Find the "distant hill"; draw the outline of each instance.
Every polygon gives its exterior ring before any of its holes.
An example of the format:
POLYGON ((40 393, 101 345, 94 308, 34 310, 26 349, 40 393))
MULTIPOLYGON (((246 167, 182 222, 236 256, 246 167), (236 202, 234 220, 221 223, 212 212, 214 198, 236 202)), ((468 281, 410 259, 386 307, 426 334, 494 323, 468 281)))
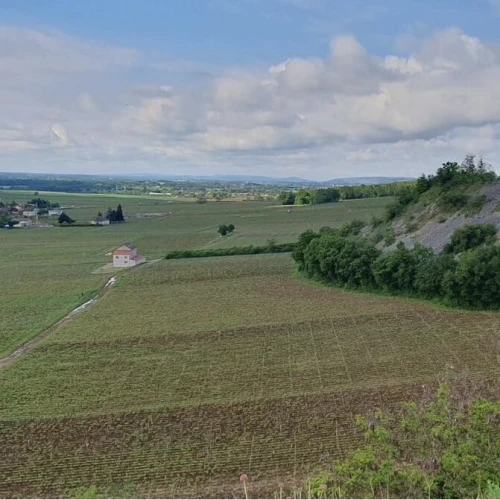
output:
POLYGON ((378 177, 359 177, 339 178, 331 179, 330 181, 326 181, 325 183, 339 185, 359 185, 366 184, 364 185, 377 184, 383 184, 397 182, 402 182, 415 180, 415 178, 407 177, 390 177, 380 176, 378 177))
MULTIPOLYGON (((234 182, 292 186, 299 185, 313 185, 317 186, 332 185, 345 185, 382 184, 396 182, 401 182, 414 180, 414 178, 408 177, 362 177, 338 178, 325 181, 315 181, 297 177, 278 177, 247 175, 222 175, 202 176, 183 175, 179 176, 163 176, 162 179, 167 180, 206 181, 234 182)), ((155 178, 160 178, 160 176, 155 176, 155 178)))

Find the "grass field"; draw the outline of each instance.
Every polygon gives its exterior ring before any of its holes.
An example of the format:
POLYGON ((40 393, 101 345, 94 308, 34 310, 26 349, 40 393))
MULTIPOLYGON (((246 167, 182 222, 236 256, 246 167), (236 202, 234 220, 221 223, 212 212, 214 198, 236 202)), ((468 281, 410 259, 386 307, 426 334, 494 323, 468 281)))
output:
POLYGON ((242 496, 239 474, 249 474, 251 493, 269 497, 281 484, 296 485, 309 471, 328 464, 362 439, 355 430, 354 415, 379 407, 392 406, 442 377, 467 372, 471 377, 486 378, 498 376, 500 364, 500 315, 437 310, 426 304, 327 289, 293 277, 291 257, 282 254, 165 261, 127 272, 113 291, 97 305, 51 335, 29 355, 0 374, 0 496, 62 495, 82 486, 96 485, 100 491, 113 495, 146 496, 242 496))
MULTIPOLYGON (((125 224, 102 227, 48 228, 0 230, 0 273, 2 285, 0 292, 0 359, 55 322, 95 293, 104 283, 108 277, 91 273, 111 260, 106 253, 126 241, 133 241, 148 259, 162 258, 169 250, 254 244, 264 244, 271 238, 279 242, 294 241, 301 232, 309 228, 319 229, 323 225, 337 226, 355 217, 366 219, 383 212, 387 199, 364 200, 296 209, 288 214, 285 208, 277 207, 264 202, 228 202, 200 204, 185 202, 177 203, 151 197, 65 194, 40 192, 39 196, 62 205, 75 207, 65 211, 78 222, 88 222, 99 210, 104 213, 109 206, 114 207, 121 202, 125 215, 131 217, 125 224), (217 227, 223 223, 236 225, 236 233, 226 238, 218 238, 217 227), (164 214, 146 219, 136 219, 140 214, 164 214)), ((33 192, 0 191, 0 199, 6 202, 31 200, 33 192)))

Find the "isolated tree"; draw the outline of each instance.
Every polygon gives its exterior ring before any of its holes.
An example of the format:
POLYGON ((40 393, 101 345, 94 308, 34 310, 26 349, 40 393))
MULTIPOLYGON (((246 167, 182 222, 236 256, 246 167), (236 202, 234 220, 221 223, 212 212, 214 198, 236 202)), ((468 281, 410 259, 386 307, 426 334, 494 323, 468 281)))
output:
POLYGON ((474 173, 476 169, 475 162, 475 155, 469 154, 467 154, 461 165, 461 167, 465 172, 470 173, 474 173))
POLYGON ((228 230, 226 231, 230 233, 234 231, 235 227, 233 224, 229 224, 226 229, 228 230))
POLYGON ((75 221, 65 213, 63 212, 62 212, 59 217, 58 220, 59 224, 67 223, 68 224, 73 224, 75 221))
POLYGON ((100 211, 98 211, 97 215, 98 217, 102 217, 102 212, 100 211))
POLYGON ((220 225, 218 229, 218 234, 219 232, 220 236, 225 236, 227 233, 227 226, 223 225, 220 225))

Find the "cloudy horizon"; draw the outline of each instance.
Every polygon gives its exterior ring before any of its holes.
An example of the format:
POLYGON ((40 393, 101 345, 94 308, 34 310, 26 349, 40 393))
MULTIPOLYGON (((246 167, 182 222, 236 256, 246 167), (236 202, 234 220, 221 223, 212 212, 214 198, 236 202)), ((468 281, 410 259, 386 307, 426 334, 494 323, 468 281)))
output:
POLYGON ((335 0, 224 0, 152 2, 126 1, 123 16, 118 15, 119 3, 109 0, 103 13, 93 1, 77 6, 57 0, 44 11, 33 1, 25 0, 0 9, 4 22, 0 29, 0 102, 3 112, 0 118, 0 171, 52 173, 202 175, 224 174, 284 177, 296 176, 314 180, 360 176, 416 176, 434 171, 441 163, 450 160, 460 161, 468 152, 482 157, 500 172, 500 36, 494 28, 500 20, 500 1, 478 0, 475 9, 463 10, 467 2, 444 0, 436 5, 427 0, 365 2, 354 0, 350 8, 335 0), (165 16, 164 27, 156 18, 165 16))

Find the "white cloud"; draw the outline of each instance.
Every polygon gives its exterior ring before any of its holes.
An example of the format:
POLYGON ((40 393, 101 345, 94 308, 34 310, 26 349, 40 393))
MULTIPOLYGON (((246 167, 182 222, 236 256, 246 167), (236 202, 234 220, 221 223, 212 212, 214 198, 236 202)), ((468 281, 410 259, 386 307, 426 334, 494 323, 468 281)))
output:
POLYGON ((0 79, 0 168, 23 170, 41 162, 49 169, 61 164, 101 171, 115 169, 157 171, 182 168, 186 171, 204 168, 213 172, 241 169, 286 175, 295 174, 324 178, 346 173, 346 167, 353 169, 349 174, 398 173, 403 163, 412 175, 423 169, 433 170, 440 162, 472 152, 485 155, 489 161, 500 160, 500 50, 454 28, 439 32, 418 42, 406 58, 389 54, 383 57, 370 55, 353 36, 346 35, 332 40, 328 57, 290 58, 265 68, 228 69, 217 76, 199 80, 195 77, 180 86, 171 80, 172 67, 193 76, 196 64, 171 61, 148 63, 143 53, 118 47, 105 47, 60 34, 5 27, 0 29, 0 67, 5 78, 0 79), (141 75, 144 65, 156 74, 150 83, 141 75))
POLYGON ((67 146, 71 143, 70 142, 67 131, 66 130, 62 125, 58 124, 55 124, 51 127, 51 131, 57 140, 58 144, 62 146, 67 146))

